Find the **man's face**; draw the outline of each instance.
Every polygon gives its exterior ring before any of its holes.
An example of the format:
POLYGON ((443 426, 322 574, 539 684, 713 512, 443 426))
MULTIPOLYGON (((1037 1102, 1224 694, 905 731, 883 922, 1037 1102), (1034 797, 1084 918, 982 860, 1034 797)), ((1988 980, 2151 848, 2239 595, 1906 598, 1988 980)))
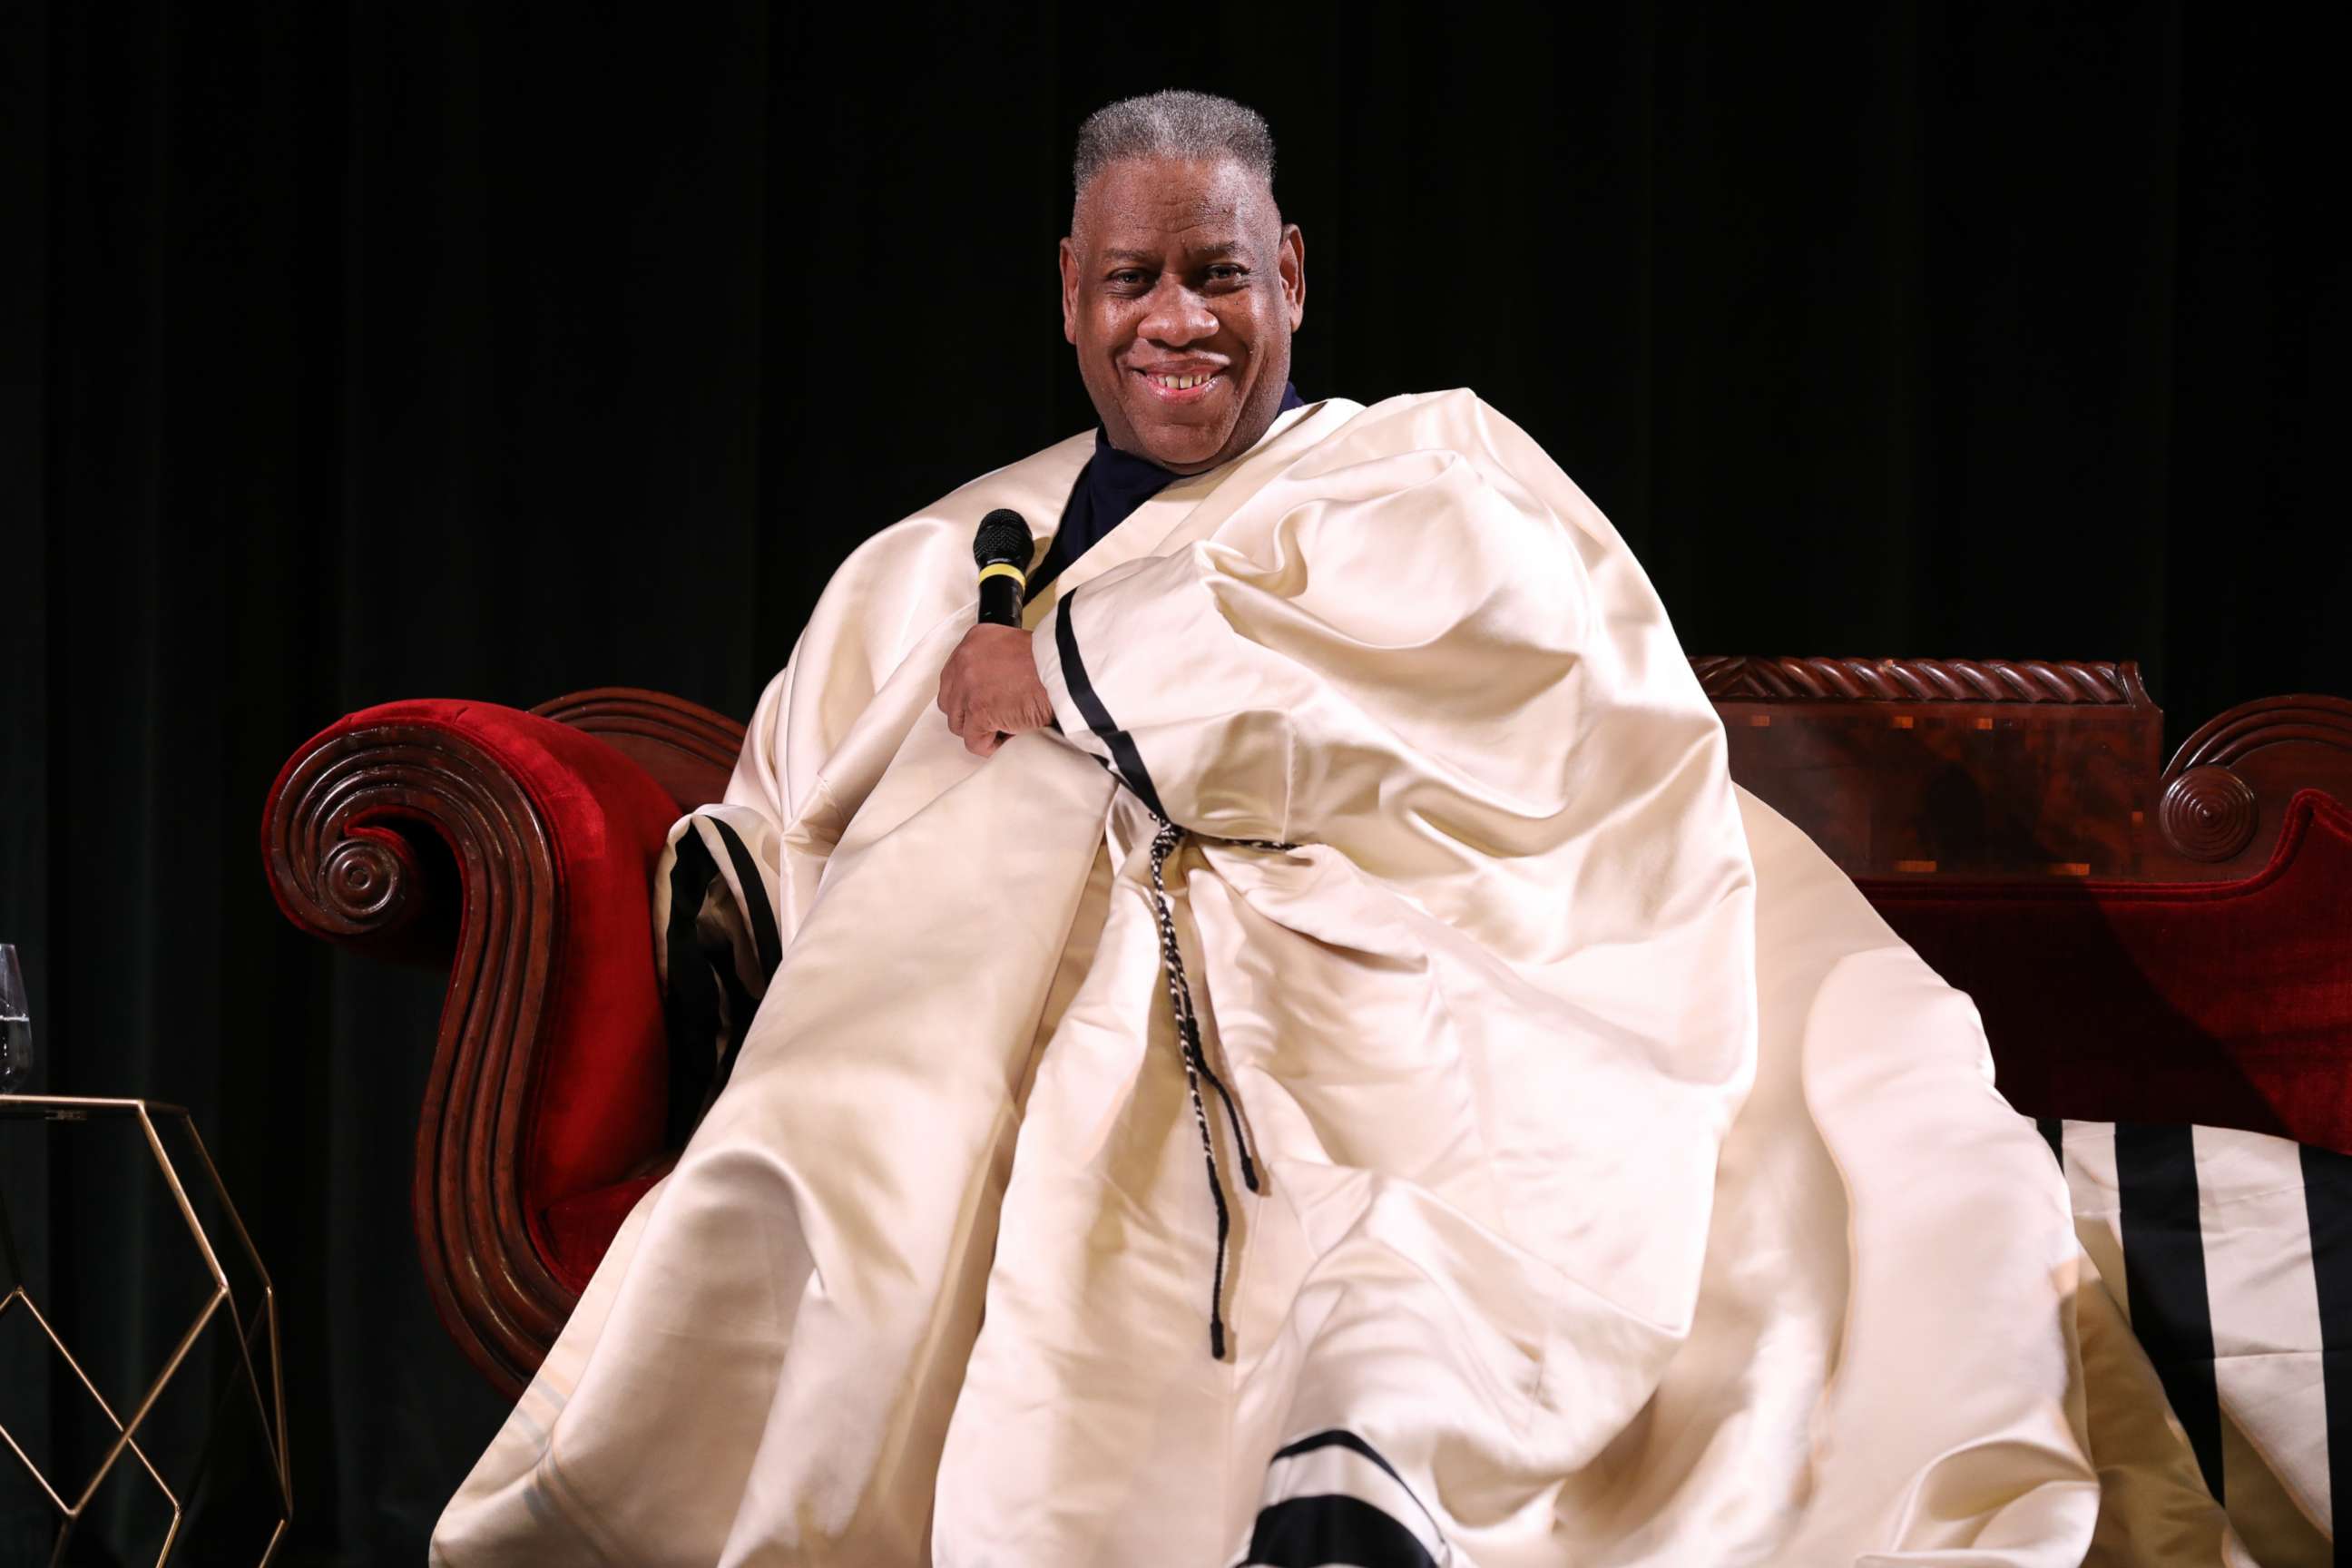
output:
POLYGON ((1180 473, 1202 472, 1245 450, 1260 438, 1275 418, 1289 373, 1290 339, 1304 316, 1303 242, 1297 226, 1284 226, 1266 186, 1233 161, 1127 160, 1109 166, 1079 196, 1072 236, 1060 245, 1065 337, 1076 346, 1082 377, 1112 444, 1180 473))

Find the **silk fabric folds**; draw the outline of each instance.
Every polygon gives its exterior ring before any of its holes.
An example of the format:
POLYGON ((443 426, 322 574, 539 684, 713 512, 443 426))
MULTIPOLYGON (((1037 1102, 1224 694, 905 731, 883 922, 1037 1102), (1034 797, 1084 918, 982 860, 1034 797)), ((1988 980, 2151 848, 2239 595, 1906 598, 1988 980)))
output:
MULTIPOLYGON (((866 543, 840 570, 758 714, 720 815, 753 851, 785 948, 729 1081, 671 1173, 631 1215, 539 1376, 445 1514, 433 1560, 459 1567, 557 1563, 1057 1568, 1284 1561, 1268 1543, 1338 1497, 1403 1561, 1476 1564, 2079 1564, 2100 1513, 2085 1346, 2136 1375, 2111 1306, 2085 1331, 2064 1187, 2041 1139, 1998 1098, 1974 1010, 1904 948, 1810 842, 1729 783, 1721 732, 1646 579, 1606 520, 1530 439, 1466 392, 1297 409, 1241 459, 1169 487, 1072 564, 1027 611, 1061 732, 1019 736, 984 763, 963 751, 934 705, 940 669, 972 620, 971 529, 994 507, 1054 520, 1092 443, 1079 437, 982 479, 866 543), (1216 1219, 1171 1016, 1148 869, 1154 806, 1190 832, 1166 868, 1170 909, 1213 1065, 1234 1091, 1265 1192, 1243 1187, 1237 1142, 1212 1097, 1210 1126, 1234 1217, 1222 1361, 1207 1339, 1216 1219)), ((2238 1561, 2164 1447, 2161 1397, 2121 1416, 2178 1528, 2142 1562, 2238 1561)))

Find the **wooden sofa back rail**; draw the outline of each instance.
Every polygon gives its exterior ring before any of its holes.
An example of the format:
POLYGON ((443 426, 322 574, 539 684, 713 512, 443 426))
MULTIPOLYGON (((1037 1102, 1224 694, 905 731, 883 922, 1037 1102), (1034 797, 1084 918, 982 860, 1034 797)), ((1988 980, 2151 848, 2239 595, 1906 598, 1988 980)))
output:
POLYGON ((1947 879, 2203 881, 2242 879, 2267 864, 2294 793, 2310 786, 2352 802, 2352 703, 2334 697, 2286 696, 2241 705, 2198 730, 2167 763, 2160 762, 2163 718, 2130 662, 1706 658, 1692 661, 1726 725, 1732 776, 1798 825, 1857 880, 1947 879))
MULTIPOLYGON (((2166 882, 2238 879, 2269 858, 2290 796, 2309 786, 2352 803, 2352 701, 2289 696, 2242 705, 2197 731, 2167 765, 2160 763, 2161 717, 2130 663, 1711 657, 1692 663, 1727 724, 1732 775, 1804 829, 1867 889, 1874 881, 2108 879, 2166 882)), ((268 805, 262 845, 269 884, 290 920, 311 933, 378 955, 452 965, 418 1136, 413 1198, 421 1259, 446 1326, 486 1376, 509 1394, 519 1394, 576 1299, 577 1269, 559 1267, 520 1188, 544 1064, 562 1017, 561 953, 569 929, 550 812, 453 717, 480 704, 403 703, 331 727, 290 758, 268 805)), ((681 808, 719 798, 742 742, 742 726, 695 704, 650 691, 611 687, 555 699, 532 712, 606 743, 681 808)), ((650 943, 611 962, 650 965, 650 943)), ((659 835, 639 847, 650 870, 659 835)))

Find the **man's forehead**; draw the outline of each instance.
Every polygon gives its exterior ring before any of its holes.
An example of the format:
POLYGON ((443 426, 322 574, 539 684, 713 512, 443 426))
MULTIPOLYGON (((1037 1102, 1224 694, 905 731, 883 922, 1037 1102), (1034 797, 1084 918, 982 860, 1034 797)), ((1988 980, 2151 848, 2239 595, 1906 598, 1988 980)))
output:
POLYGON ((1078 202, 1078 226, 1094 249, 1163 249, 1173 240, 1189 251, 1239 247, 1274 216, 1271 195, 1250 172, 1232 161, 1204 162, 1156 158, 1127 160, 1109 166, 1091 183, 1078 202))

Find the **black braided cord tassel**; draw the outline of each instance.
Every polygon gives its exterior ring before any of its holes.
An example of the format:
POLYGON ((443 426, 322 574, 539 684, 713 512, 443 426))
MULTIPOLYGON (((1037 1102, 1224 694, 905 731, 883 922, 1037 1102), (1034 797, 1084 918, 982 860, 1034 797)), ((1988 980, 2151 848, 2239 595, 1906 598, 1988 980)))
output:
MULTIPOLYGON (((1216 1221, 1217 1249, 1211 1300, 1210 1337, 1213 1359, 1224 1359, 1225 1334, 1222 1310, 1222 1298, 1231 1221, 1200 1082, 1205 1077, 1223 1104, 1240 1161, 1244 1184, 1253 1194, 1264 1191, 1233 1095, 1207 1062, 1164 882, 1164 864, 1187 835, 1187 830, 1162 818, 1151 844, 1150 872, 1169 994, 1186 1073, 1188 1090, 1202 1143, 1216 1221)), ((1254 847, 1287 850, 1297 847, 1270 841, 1235 840, 1254 847)))

